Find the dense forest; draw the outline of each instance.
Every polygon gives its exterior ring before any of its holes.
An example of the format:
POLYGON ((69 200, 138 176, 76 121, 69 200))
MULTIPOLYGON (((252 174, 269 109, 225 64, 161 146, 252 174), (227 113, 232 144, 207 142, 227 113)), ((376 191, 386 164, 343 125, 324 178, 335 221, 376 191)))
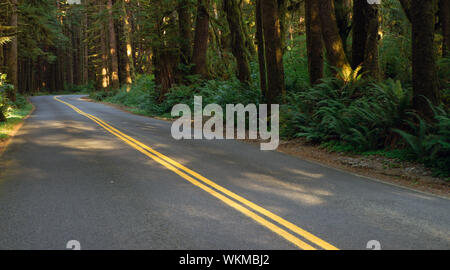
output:
POLYGON ((88 0, 74 1, 52 0, 0 0, 0 107, 0 121, 5 121, 8 110, 20 96, 77 92, 89 93, 92 98, 128 106, 147 115, 170 115, 171 108, 177 103, 192 104, 194 95, 202 96, 205 103, 230 104, 281 104, 280 134, 284 139, 303 138, 309 143, 321 145, 335 151, 364 152, 376 151, 399 158, 420 161, 433 168, 436 175, 448 178, 450 165, 450 0, 382 0, 381 4, 365 0, 88 0))

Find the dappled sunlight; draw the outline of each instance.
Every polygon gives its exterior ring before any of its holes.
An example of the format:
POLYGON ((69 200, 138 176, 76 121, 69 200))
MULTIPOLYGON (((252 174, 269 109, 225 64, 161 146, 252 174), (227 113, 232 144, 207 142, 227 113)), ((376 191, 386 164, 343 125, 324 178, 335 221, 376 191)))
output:
POLYGON ((235 183, 239 185, 244 188, 249 189, 260 192, 268 193, 279 196, 308 205, 319 205, 325 203, 325 201, 321 196, 331 196, 332 194, 324 190, 307 188, 301 185, 282 181, 274 177, 267 175, 247 172, 242 174, 250 179, 259 179, 256 181, 241 181, 244 179, 236 179, 235 183))
POLYGON ((298 174, 303 176, 315 179, 318 179, 324 177, 324 175, 319 173, 312 173, 298 169, 296 169, 288 168, 287 171, 294 174, 298 174))
POLYGON ((45 125, 45 128, 61 128, 66 129, 71 131, 69 132, 78 132, 89 131, 93 131, 99 129, 94 125, 86 125, 86 123, 77 121, 44 121, 40 122, 40 121, 32 125, 45 125))
POLYGON ((104 138, 99 138, 98 140, 90 138, 84 139, 79 139, 64 135, 50 135, 35 144, 41 145, 56 146, 60 146, 65 147, 70 149, 85 150, 93 151, 100 150, 111 150, 116 149, 118 147, 108 142, 105 142, 104 138))

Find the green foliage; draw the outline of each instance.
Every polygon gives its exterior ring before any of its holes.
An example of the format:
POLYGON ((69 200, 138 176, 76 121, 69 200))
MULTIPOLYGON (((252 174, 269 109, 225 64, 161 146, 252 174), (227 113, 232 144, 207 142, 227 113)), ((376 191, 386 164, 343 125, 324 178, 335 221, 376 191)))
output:
POLYGON ((391 135, 390 129, 401 124, 411 99, 411 92, 407 89, 403 89, 399 81, 388 80, 383 83, 374 83, 364 80, 355 80, 347 83, 335 78, 323 79, 321 84, 298 93, 291 93, 288 99, 290 102, 282 108, 281 132, 284 137, 303 137, 312 142, 319 143, 338 141, 344 145, 348 145, 357 151, 363 151, 371 149, 378 149, 386 144, 386 138, 391 135))
POLYGON ((64 92, 67 93, 90 93, 95 91, 95 89, 94 82, 90 82, 86 85, 71 85, 65 84, 64 87, 64 92))
POLYGON ((383 33, 382 39, 380 42, 379 55, 380 53, 380 65, 382 72, 386 78, 391 78, 395 80, 400 80, 405 85, 410 84, 412 79, 411 74, 412 61, 411 46, 411 26, 398 0, 385 0, 382 5, 381 13, 383 17, 381 29, 383 33))
POLYGON ((393 131, 401 135, 404 141, 405 141, 417 160, 423 162, 428 166, 434 168, 435 175, 450 178, 450 113, 442 106, 437 107, 430 104, 434 113, 434 122, 427 122, 415 113, 409 113, 417 120, 415 121, 405 120, 410 128, 409 132, 398 129, 393 129, 393 131))
POLYGON ((307 58, 306 41, 306 36, 299 36, 294 39, 295 44, 299 44, 301 45, 290 47, 289 45, 285 53, 283 61, 285 70, 286 84, 286 88, 287 92, 295 92, 300 89, 304 89, 309 87, 309 78, 307 58))
POLYGON ((438 72, 439 79, 442 93, 442 99, 443 103, 448 107, 446 108, 450 108, 450 57, 446 57, 448 58, 442 58, 437 62, 438 72))

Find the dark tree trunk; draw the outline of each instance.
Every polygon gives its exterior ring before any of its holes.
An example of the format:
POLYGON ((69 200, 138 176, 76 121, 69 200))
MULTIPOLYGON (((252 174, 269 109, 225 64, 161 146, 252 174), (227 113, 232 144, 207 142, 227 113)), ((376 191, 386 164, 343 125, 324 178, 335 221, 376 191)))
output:
POLYGON ((193 51, 192 62, 195 66, 194 67, 194 72, 200 75, 204 78, 208 78, 207 53, 209 34, 209 11, 208 13, 209 5, 209 0, 198 0, 197 14, 195 32, 194 47, 193 51))
POLYGON ((432 117, 432 111, 427 102, 423 97, 426 97, 431 103, 436 105, 440 103, 440 98, 438 86, 438 82, 436 68, 436 60, 434 42, 435 16, 433 1, 413 0, 411 2, 412 37, 413 71, 413 76, 414 108, 423 116, 430 118, 432 117))
POLYGON ((367 38, 366 16, 367 10, 367 2, 363 0, 355 0, 353 7, 353 29, 352 52, 352 68, 355 69, 359 66, 363 64, 364 60, 365 53, 365 49, 367 38))
POLYGON ((379 25, 379 5, 373 4, 369 4, 365 1, 355 1, 353 9, 353 33, 352 56, 352 68, 355 69, 360 65, 362 68, 362 72, 375 79, 379 78, 380 73, 378 61, 379 25))
POLYGON ((449 57, 450 55, 450 0, 440 0, 439 3, 439 14, 442 25, 443 45, 442 51, 442 55, 445 57, 449 57))
POLYGON ((379 79, 380 75, 379 62, 379 50, 378 52, 379 35, 378 30, 379 32, 379 5, 373 4, 368 6, 367 19, 367 37, 364 56, 364 62, 362 71, 366 73, 368 77, 369 76, 375 79, 379 79))
POLYGON ((189 0, 180 0, 177 8, 179 19, 179 30, 181 39, 180 44, 181 57, 181 61, 184 65, 188 65, 191 63, 192 49, 192 28, 191 15, 189 11, 189 0))
POLYGON ((258 58, 259 66, 260 82, 261 92, 264 100, 266 100, 266 96, 268 91, 267 86, 267 71, 265 55, 265 47, 262 20, 261 0, 256 0, 256 37, 258 49, 258 58))
POLYGON ((306 27, 307 43, 308 66, 310 81, 311 84, 315 84, 319 82, 323 77, 324 64, 323 53, 323 47, 321 27, 319 11, 319 6, 317 0, 305 0, 305 7, 306 27))
POLYGON ((266 0, 261 2, 261 10, 263 30, 265 51, 265 57, 267 72, 268 92, 267 90, 266 99, 268 104, 277 104, 281 102, 285 94, 285 79, 283 63, 283 54, 282 41, 278 8, 278 4, 276 0, 266 0))
POLYGON ((232 52, 235 57, 237 62, 238 72, 238 79, 243 83, 247 83, 250 81, 250 77, 249 54, 246 47, 245 40, 241 11, 237 0, 228 0, 223 2, 224 9, 226 13, 227 17, 228 24, 230 29, 231 41, 232 52))

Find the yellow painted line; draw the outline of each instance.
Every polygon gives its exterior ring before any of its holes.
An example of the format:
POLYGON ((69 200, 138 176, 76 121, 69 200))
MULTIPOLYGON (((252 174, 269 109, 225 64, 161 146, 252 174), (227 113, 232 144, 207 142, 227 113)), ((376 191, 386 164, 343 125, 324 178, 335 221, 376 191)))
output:
POLYGON ((92 115, 86 113, 71 104, 54 97, 54 99, 68 106, 80 114, 92 120, 109 132, 122 140, 134 148, 177 174, 186 180, 224 202, 226 204, 253 219, 302 249, 312 250, 316 249, 309 245, 288 232, 251 211, 210 188, 211 187, 246 205, 253 210, 273 220, 282 225, 313 243, 327 250, 337 250, 339 249, 332 245, 292 223, 261 207, 234 193, 193 171, 142 143, 127 135, 108 124, 102 120, 92 115), (190 176, 196 177, 197 179, 210 186, 208 187, 190 176))

